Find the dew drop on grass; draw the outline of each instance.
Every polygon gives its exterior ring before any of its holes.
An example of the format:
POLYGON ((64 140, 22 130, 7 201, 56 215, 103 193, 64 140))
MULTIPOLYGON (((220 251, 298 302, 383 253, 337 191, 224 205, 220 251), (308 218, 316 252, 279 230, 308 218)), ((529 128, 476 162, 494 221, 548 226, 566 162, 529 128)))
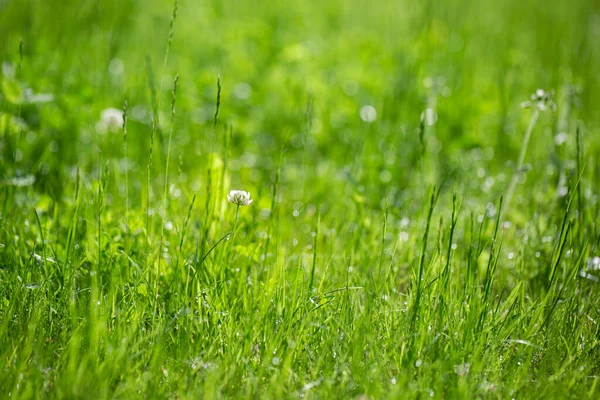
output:
POLYGON ((415 362, 415 366, 418 368, 422 365, 422 361, 423 360, 419 359, 415 362))
POLYGON ((272 364, 276 366, 280 364, 280 359, 277 357, 273 357, 272 362, 272 364))

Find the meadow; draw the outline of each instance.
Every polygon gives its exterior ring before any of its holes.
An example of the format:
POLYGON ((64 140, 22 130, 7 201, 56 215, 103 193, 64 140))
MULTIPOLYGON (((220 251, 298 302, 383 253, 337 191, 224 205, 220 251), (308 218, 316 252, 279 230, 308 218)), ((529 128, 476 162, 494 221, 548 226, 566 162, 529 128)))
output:
POLYGON ((593 0, 439 0, 215 1, 167 0, 0 0, 0 397, 10 399, 45 398, 117 399, 308 398, 582 399, 600 397, 600 173, 600 4, 593 0))

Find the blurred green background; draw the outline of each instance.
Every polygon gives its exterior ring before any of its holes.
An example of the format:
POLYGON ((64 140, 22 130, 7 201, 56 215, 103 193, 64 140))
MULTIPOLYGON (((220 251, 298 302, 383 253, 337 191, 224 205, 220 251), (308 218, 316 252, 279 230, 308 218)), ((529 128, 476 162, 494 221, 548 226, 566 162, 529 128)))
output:
MULTIPOLYGON (((5 0, 0 3, 0 59, 15 69, 19 62, 19 39, 23 39, 22 81, 35 92, 55 95, 51 103, 23 106, 20 112, 33 133, 22 147, 22 160, 12 166, 8 155, 15 149, 4 146, 4 175, 39 170, 41 163, 60 162, 60 168, 49 169, 60 176, 75 165, 91 167, 96 161, 94 128, 103 109, 129 102, 131 157, 139 169, 148 157, 151 104, 146 57, 150 59, 159 95, 161 136, 168 130, 173 76, 179 73, 179 83, 173 153, 193 178, 211 150, 217 79, 220 75, 223 86, 218 148, 230 127, 233 169, 240 169, 231 179, 256 186, 274 171, 281 148, 286 148, 286 165, 323 165, 329 171, 358 164, 360 180, 377 199, 388 191, 390 179, 401 190, 407 187, 420 150, 418 134, 421 113, 427 108, 434 110, 437 122, 427 129, 427 147, 435 172, 429 183, 437 182, 462 162, 475 172, 477 161, 470 159, 470 149, 493 149, 484 165, 493 174, 508 171, 505 162, 516 158, 528 115, 518 107, 536 88, 554 89, 562 111, 568 105, 567 118, 569 138, 563 146, 552 146, 561 128, 560 111, 542 119, 542 126, 533 137, 531 161, 549 159, 573 143, 574 120, 583 120, 589 139, 598 130, 600 10, 596 1, 386 1, 180 1, 168 63, 163 68, 173 1, 91 1, 5 0), (366 104, 376 108, 376 122, 370 125, 361 120, 360 111, 366 104), (47 154, 50 142, 56 142, 56 154, 47 154)), ((3 109, 11 111, 9 95, 4 94, 3 109)), ((301 167, 288 173, 305 174, 301 167)), ((598 149, 591 138, 586 144, 598 149)))
POLYGON ((280 398, 314 389, 315 397, 341 392, 350 397, 366 393, 383 398, 394 386, 400 398, 407 389, 414 397, 432 393, 448 398, 591 395, 598 390, 597 289, 600 147, 600 5, 598 1, 512 0, 330 0, 324 1, 0 0, 0 361, 0 386, 12 387, 16 397, 84 397, 91 392, 103 397, 221 395, 280 398), (514 170, 532 110, 519 107, 539 88, 553 91, 557 109, 541 113, 525 158, 526 174, 514 170), (520 181, 501 227, 501 246, 495 247, 497 206, 513 175, 520 181), (121 109, 128 102, 127 149, 119 126, 106 130, 101 117, 107 109, 121 109), (255 202, 238 213, 225 196, 230 189, 249 190, 255 202), (428 193, 435 184, 441 195, 431 220, 427 219, 428 193), (453 193, 461 204, 455 233, 453 193), (219 79, 222 87, 217 125, 215 115, 219 79), (175 76, 178 80, 173 124, 171 118, 175 76), (152 118, 159 128, 151 151, 152 118), (426 277, 432 290, 419 296, 426 277), (578 205, 565 212, 568 200, 577 198, 578 205), (584 143, 577 153, 577 128, 584 143), (169 176, 165 175, 171 133, 169 176), (234 240, 222 242, 234 226, 234 240))

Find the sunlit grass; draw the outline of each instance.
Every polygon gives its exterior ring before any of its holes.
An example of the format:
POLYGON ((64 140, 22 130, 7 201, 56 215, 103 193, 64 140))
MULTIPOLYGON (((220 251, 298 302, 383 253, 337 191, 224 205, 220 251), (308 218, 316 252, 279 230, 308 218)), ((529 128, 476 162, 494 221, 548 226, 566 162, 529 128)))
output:
POLYGON ((366 6, 359 1, 294 3, 69 1, 0 2, 0 393, 9 398, 597 398, 600 372, 598 186, 598 51, 600 9, 591 2, 560 3, 499 1, 418 3, 383 1, 366 6))

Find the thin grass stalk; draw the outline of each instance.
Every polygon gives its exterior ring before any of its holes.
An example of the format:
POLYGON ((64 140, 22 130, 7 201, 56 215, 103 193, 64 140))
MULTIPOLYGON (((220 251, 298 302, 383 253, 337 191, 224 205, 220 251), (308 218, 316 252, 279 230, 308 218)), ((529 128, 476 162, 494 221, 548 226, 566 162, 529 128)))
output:
POLYGON ((530 119, 527 130, 523 139, 519 156, 515 170, 505 195, 505 197, 503 213, 499 216, 503 217, 504 213, 509 210, 514 191, 523 171, 522 171, 525 158, 529 143, 535 126, 540 114, 539 108, 535 108, 530 119))

